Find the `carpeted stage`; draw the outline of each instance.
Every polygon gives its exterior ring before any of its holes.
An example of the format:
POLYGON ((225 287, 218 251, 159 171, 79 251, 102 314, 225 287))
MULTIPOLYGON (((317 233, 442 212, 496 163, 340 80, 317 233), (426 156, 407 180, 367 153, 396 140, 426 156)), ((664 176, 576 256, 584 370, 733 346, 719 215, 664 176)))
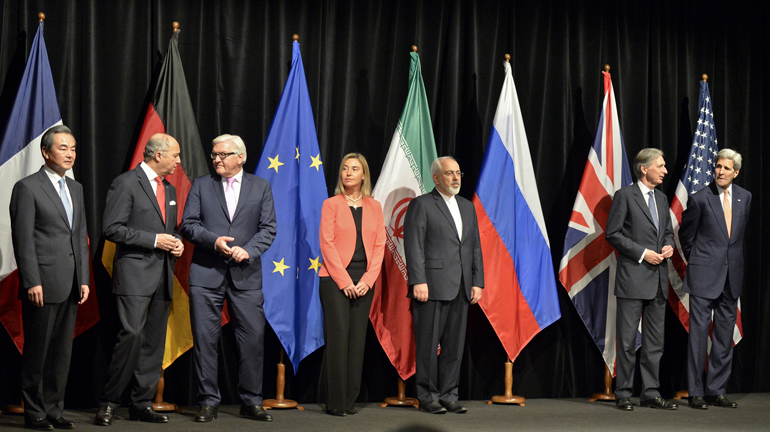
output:
MULTIPOLYGON (((76 430, 110 432, 133 431, 162 431, 166 432, 197 431, 235 432, 240 431, 362 431, 366 432, 387 431, 411 432, 468 431, 645 431, 655 430, 676 431, 770 431, 770 394, 753 393, 728 395, 740 405, 738 409, 711 407, 705 411, 697 411, 685 406, 676 411, 662 411, 636 406, 634 412, 622 412, 614 408, 614 403, 590 402, 585 399, 528 399, 524 407, 486 404, 482 401, 465 402, 469 410, 466 414, 429 415, 412 408, 380 408, 378 404, 358 404, 359 415, 342 418, 324 414, 321 406, 316 404, 304 405, 304 411, 292 410, 270 410, 275 420, 270 424, 243 419, 238 416, 238 406, 222 406, 219 412, 219 418, 210 424, 193 423, 195 408, 189 407, 178 413, 170 413, 170 423, 157 425, 127 421, 128 408, 120 408, 112 426, 107 428, 91 424, 95 410, 66 410, 65 416, 77 424, 76 430)), ((23 417, 4 414, 0 418, 0 431, 13 430, 23 427, 23 417)), ((634 404, 638 403, 638 398, 632 398, 634 404)))

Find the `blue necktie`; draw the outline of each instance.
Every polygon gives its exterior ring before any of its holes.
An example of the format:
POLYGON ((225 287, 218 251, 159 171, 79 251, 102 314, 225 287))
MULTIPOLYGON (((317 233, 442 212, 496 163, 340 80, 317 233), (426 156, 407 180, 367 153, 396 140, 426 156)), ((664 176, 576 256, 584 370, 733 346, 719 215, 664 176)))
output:
POLYGON ((655 208, 654 191, 650 191, 649 194, 648 206, 650 211, 653 222, 657 230, 659 228, 659 224, 657 212, 655 208))
POLYGON ((68 220, 70 228, 72 228, 73 218, 73 210, 71 204, 67 195, 66 186, 64 176, 59 181, 60 186, 59 191, 60 197, 62 201, 68 220))

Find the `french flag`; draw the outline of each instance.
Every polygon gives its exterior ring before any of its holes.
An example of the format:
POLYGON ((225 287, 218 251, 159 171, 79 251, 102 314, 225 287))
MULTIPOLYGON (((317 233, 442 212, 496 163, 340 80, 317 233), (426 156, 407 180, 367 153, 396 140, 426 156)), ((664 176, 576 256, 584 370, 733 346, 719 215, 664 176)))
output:
MULTIPOLYGON (((44 162, 40 147, 40 141, 43 133, 52 126, 63 124, 59 109, 50 66, 43 36, 43 23, 41 18, 31 49, 19 89, 0 143, 0 186, 0 229, 0 319, 20 353, 23 349, 24 339, 22 326, 21 303, 17 298, 18 290, 17 264, 14 258, 11 236, 9 207, 12 187, 17 181, 31 174, 39 171, 44 162)), ((79 307, 74 336, 78 335, 99 321, 98 303, 96 299, 91 276, 91 295, 88 301, 79 307)), ((72 169, 65 174, 72 178, 72 169)))
POLYGON ((501 341, 511 361, 515 359, 530 340, 544 328, 559 319, 561 315, 551 253, 522 116, 512 75, 510 63, 505 60, 505 79, 493 123, 473 202, 477 212, 482 250, 484 258, 485 289, 480 305, 501 341))

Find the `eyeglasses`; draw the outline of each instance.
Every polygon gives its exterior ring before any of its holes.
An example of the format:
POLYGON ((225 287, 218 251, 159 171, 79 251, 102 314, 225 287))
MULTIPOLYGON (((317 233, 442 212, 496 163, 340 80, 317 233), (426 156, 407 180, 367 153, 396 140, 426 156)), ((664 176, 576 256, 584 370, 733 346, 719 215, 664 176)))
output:
POLYGON ((447 171, 443 173, 444 176, 450 178, 456 176, 460 178, 461 178, 464 176, 464 172, 460 171, 454 171, 456 172, 451 171, 447 171))
POLYGON ((228 156, 236 154, 237 153, 232 152, 224 153, 216 153, 212 152, 210 155, 212 160, 216 159, 217 156, 222 160, 226 159, 228 156))

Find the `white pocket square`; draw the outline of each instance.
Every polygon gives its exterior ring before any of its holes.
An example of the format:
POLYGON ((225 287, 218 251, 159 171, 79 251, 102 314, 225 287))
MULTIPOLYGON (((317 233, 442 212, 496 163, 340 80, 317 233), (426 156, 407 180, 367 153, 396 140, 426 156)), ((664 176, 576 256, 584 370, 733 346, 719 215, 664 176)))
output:
POLYGON ((176 205, 176 201, 171 201, 170 200, 169 205, 172 206, 176 205))

